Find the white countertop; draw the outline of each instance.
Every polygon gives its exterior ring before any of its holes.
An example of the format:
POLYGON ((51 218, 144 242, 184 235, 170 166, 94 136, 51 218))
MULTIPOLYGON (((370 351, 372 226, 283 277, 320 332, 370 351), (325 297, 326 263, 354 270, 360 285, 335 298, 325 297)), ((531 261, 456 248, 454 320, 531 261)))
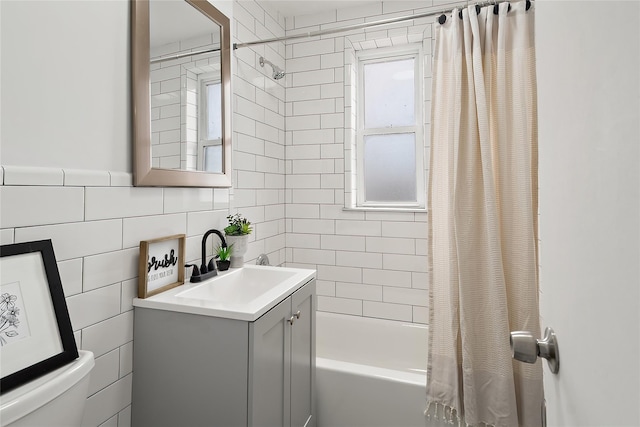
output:
POLYGON ((289 296, 298 289, 316 277, 316 270, 281 267, 246 265, 241 268, 220 272, 214 278, 198 283, 185 282, 185 284, 145 299, 135 298, 132 304, 137 307, 163 310, 248 321, 254 321, 289 296))

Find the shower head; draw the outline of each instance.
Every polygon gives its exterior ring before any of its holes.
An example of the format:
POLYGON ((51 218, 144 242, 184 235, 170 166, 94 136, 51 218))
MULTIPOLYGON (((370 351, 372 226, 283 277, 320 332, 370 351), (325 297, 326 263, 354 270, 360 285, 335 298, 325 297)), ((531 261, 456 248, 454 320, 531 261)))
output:
POLYGON ((265 63, 270 65, 271 66, 273 71, 272 74, 272 79, 277 80, 281 79, 285 76, 286 72, 268 60, 260 56, 259 60, 260 66, 263 68, 265 63))

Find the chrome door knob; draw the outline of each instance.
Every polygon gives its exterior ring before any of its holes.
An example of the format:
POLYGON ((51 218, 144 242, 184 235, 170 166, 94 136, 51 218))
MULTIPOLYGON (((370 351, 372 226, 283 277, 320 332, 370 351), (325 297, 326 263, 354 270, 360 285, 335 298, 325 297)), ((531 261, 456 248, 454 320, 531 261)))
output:
POLYGON ((559 352, 556 335, 551 328, 546 328, 544 338, 540 340, 536 339, 531 332, 523 331, 513 331, 510 335, 510 343, 513 359, 527 363, 535 363, 538 356, 547 359, 549 367, 552 373, 557 374, 559 370, 559 352))

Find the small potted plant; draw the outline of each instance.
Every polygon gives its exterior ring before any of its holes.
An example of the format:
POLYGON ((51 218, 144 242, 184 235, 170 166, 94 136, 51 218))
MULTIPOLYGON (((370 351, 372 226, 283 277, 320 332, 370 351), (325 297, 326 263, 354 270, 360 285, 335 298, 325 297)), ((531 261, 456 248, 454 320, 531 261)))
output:
POLYGON ((224 271, 229 269, 231 263, 230 258, 233 251, 232 249, 233 245, 234 244, 224 247, 220 245, 215 249, 216 255, 217 260, 216 261, 217 267, 219 271, 224 271))
POLYGON ((244 263, 244 254, 246 253, 248 240, 248 236, 252 231, 251 223, 239 213, 228 216, 229 225, 224 228, 226 241, 229 246, 233 246, 233 253, 230 258, 231 263, 230 266, 234 268, 241 267, 244 263))

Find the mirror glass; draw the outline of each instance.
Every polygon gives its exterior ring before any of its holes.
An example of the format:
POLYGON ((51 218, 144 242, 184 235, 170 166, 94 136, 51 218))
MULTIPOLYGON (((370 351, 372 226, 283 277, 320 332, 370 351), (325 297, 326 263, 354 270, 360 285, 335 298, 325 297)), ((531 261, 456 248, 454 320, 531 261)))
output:
POLYGON ((213 22, 188 3, 184 1, 151 0, 149 4, 150 16, 150 58, 152 167, 167 169, 200 170, 217 173, 222 173, 222 144, 221 83, 220 26, 213 22), (194 55, 193 52, 208 52, 194 55))
POLYGON ((146 72, 134 73, 135 116, 134 121, 136 148, 134 174, 136 185, 191 186, 230 186, 230 152, 229 95, 229 20, 206 0, 134 0, 134 25, 133 29, 134 53, 133 67, 146 68, 146 72), (142 34, 141 15, 147 15, 147 34, 142 34), (161 182, 148 182, 151 176, 162 177, 161 182), (146 64, 140 59, 136 55, 146 56, 146 64), (148 110, 148 120, 142 116, 148 110), (146 126, 147 132, 138 129, 146 126), (148 94, 143 93, 145 86, 148 94))

